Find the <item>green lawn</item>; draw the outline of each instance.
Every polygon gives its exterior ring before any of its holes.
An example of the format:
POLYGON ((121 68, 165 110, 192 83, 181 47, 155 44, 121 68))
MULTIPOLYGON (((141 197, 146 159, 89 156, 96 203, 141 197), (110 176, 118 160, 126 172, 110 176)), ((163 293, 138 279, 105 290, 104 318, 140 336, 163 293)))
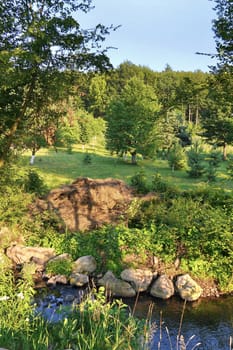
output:
MULTIPOLYGON (((194 179, 190 178, 185 170, 176 171, 172 172, 168 165, 168 161, 159 159, 153 160, 139 160, 137 165, 132 165, 129 158, 126 162, 115 156, 110 155, 103 146, 99 146, 91 145, 83 150, 80 145, 76 145, 70 155, 65 149, 60 149, 56 153, 54 149, 41 149, 37 154, 34 166, 29 166, 30 153, 26 153, 20 157, 20 165, 22 170, 35 169, 41 176, 50 188, 54 188, 64 184, 69 184, 78 177, 103 178, 111 177, 121 179, 128 183, 133 175, 143 169, 147 176, 149 182, 152 179, 152 175, 158 172, 161 176, 163 181, 167 182, 172 185, 184 190, 208 185, 205 177, 194 179), (91 156, 91 163, 85 165, 84 158, 87 153, 91 156)), ((223 188, 231 190, 233 187, 233 181, 228 179, 226 172, 226 165, 223 161, 217 173, 217 180, 210 185, 214 188, 223 188)))

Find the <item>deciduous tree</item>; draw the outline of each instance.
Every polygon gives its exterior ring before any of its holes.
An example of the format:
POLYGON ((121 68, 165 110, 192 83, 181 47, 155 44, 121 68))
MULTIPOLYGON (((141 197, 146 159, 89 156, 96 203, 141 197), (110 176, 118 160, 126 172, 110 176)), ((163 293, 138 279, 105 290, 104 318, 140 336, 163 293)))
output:
MULTIPOLYGON (((0 164, 2 165, 10 153, 11 147, 17 148, 17 140, 25 127, 25 123, 30 124, 44 107, 59 100, 64 97, 64 93, 68 91, 66 82, 71 80, 73 76, 69 73, 73 70, 103 69, 110 66, 109 60, 100 46, 105 37, 111 29, 100 25, 90 30, 85 30, 81 28, 78 21, 74 15, 79 11, 88 12, 91 8, 91 0, 84 0, 80 1, 74 0, 5 0, 0 3, 0 134, 0 164)), ((41 114, 41 118, 47 117, 41 114)))

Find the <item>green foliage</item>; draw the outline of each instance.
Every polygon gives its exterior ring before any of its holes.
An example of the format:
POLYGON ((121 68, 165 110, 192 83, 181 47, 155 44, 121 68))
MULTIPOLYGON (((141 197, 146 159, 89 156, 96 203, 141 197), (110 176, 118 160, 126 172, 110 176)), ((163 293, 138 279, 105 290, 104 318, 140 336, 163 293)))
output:
POLYGON ((162 180, 161 174, 159 174, 158 172, 154 174, 152 178, 152 183, 151 190, 155 192, 161 193, 165 193, 168 189, 168 186, 166 182, 162 180))
POLYGON ((79 11, 88 12, 91 8, 91 1, 83 1, 67 0, 64 7, 63 0, 47 1, 38 0, 36 6, 32 0, 26 1, 20 0, 16 3, 7 0, 0 9, 0 40, 2 44, 0 55, 1 66, 0 71, 0 123, 1 127, 0 152, 0 161, 4 162, 11 152, 12 145, 15 149, 21 148, 22 140, 31 124, 33 126, 33 130, 37 135, 41 135, 41 125, 47 125, 47 130, 55 125, 60 115, 54 111, 53 105, 65 100, 72 90, 71 86, 77 70, 103 70, 111 66, 105 50, 101 50, 101 43, 113 28, 108 28, 100 24, 89 30, 83 30, 74 15, 79 11))
POLYGON ((92 158, 90 154, 86 153, 83 159, 83 163, 86 164, 91 164, 92 162, 92 158))
POLYGON ((48 191, 48 189, 43 180, 35 170, 29 170, 23 180, 22 179, 24 190, 28 193, 33 193, 39 196, 41 196, 47 193, 48 191))
POLYGON ((204 173, 205 167, 204 169, 203 161, 203 157, 202 150, 197 144, 193 146, 192 146, 190 150, 187 153, 188 161, 188 165, 190 169, 187 171, 190 177, 195 178, 201 177, 204 173))
POLYGON ((108 149, 119 154, 123 154, 128 152, 133 153, 140 153, 146 155, 151 152, 151 147, 154 139, 153 134, 153 130, 158 114, 160 108, 153 88, 145 83, 138 77, 133 77, 127 81, 120 94, 112 100, 107 111, 107 130, 106 134, 107 140, 107 145, 108 149))
POLYGON ((72 270, 72 260, 70 259, 57 259, 49 261, 46 265, 46 273, 53 275, 64 275, 68 277, 71 274, 72 270))
POLYGON ((186 158, 185 153, 181 145, 177 144, 174 144, 172 148, 169 151, 167 157, 169 165, 172 170, 179 170, 185 167, 185 162, 186 158))
POLYGON ((139 341, 140 335, 145 334, 148 330, 147 325, 133 317, 129 313, 126 306, 120 301, 116 300, 111 303, 107 302, 103 288, 98 293, 94 291, 80 304, 76 306, 68 316, 59 322, 51 324, 40 317, 35 315, 34 311, 35 305, 32 306, 32 298, 34 293, 29 281, 25 279, 21 282, 15 285, 13 275, 1 270, 0 279, 1 279, 0 292, 2 298, 0 302, 0 328, 1 346, 11 349, 40 350, 46 350, 49 348, 56 350, 71 348, 76 348, 84 350, 107 349, 112 349, 121 350, 130 349, 141 350, 141 344, 139 341))
POLYGON ((231 180, 232 178, 233 180, 233 157, 231 156, 229 156, 228 159, 227 163, 227 167, 226 170, 227 168, 227 173, 231 180))
POLYGON ((131 185, 135 188, 138 193, 143 194, 147 193, 149 190, 147 182, 147 180, 145 172, 142 168, 140 171, 135 174, 135 175, 131 177, 131 185))

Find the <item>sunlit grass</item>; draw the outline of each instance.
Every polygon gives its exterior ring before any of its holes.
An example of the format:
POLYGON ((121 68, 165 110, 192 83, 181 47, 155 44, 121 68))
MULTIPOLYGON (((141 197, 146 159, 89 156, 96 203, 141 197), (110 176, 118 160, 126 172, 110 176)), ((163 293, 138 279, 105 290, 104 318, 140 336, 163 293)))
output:
POLYGON ((82 145, 76 145, 70 154, 64 149, 58 149, 57 153, 54 148, 48 149, 43 149, 39 150, 36 156, 35 164, 32 166, 29 165, 30 153, 28 152, 21 156, 20 162, 21 172, 32 168, 38 172, 44 180, 46 184, 49 188, 54 188, 64 184, 68 184, 80 177, 101 178, 107 178, 109 177, 121 179, 130 185, 131 177, 141 170, 145 172, 148 182, 152 182, 152 177, 157 171, 161 176, 162 180, 179 189, 184 190, 193 189, 209 185, 213 188, 224 188, 230 190, 233 188, 232 180, 228 178, 226 170, 226 162, 222 162, 217 172, 217 177, 216 181, 212 183, 208 183, 205 177, 194 179, 188 176, 186 169, 173 171, 169 167, 167 160, 155 159, 156 160, 140 159, 137 165, 132 165, 129 158, 125 161, 121 158, 112 155, 107 151, 103 145, 87 145, 84 150, 82 145), (85 154, 89 154, 91 158, 91 163, 87 165, 84 161, 85 154))

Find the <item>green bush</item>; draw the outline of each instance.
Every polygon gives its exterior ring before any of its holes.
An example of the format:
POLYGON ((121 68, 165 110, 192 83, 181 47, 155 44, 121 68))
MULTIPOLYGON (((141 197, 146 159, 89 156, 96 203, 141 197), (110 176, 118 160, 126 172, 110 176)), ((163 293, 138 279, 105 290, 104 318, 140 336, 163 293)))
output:
POLYGON ((204 158, 203 157, 202 150, 197 144, 193 146, 192 146, 190 150, 187 153, 188 161, 188 165, 190 169, 187 171, 190 177, 197 178, 201 177, 204 173, 205 172, 205 168, 203 162, 204 158))
POLYGON ((58 260, 53 260, 49 261, 46 265, 46 273, 53 275, 61 275, 70 276, 70 275, 72 271, 72 260, 70 259, 61 259, 63 260, 56 259, 58 260))
POLYGON ((186 157, 185 152, 181 145, 179 144, 175 144, 168 153, 167 157, 170 168, 174 171, 175 170, 179 170, 184 168, 186 163, 186 157))
POLYGON ((131 184, 136 190, 139 194, 144 194, 148 192, 149 191, 149 187, 147 183, 147 180, 145 172, 142 168, 139 172, 132 176, 130 182, 131 184))
POLYGON ((23 180, 23 184, 24 190, 28 193, 33 193, 39 196, 42 196, 48 192, 48 189, 43 180, 36 171, 32 170, 29 170, 23 180))

